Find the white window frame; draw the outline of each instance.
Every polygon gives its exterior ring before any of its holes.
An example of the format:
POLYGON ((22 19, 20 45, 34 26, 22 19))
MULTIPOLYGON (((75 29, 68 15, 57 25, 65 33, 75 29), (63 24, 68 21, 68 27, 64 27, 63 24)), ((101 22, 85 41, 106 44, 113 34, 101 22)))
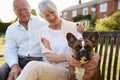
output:
POLYGON ((88 15, 88 8, 86 7, 87 8, 83 8, 83 15, 88 15))
POLYGON ((76 17, 77 15, 77 10, 73 10, 72 13, 72 17, 76 17))
POLYGON ((108 6, 108 4, 106 3, 102 3, 104 4, 100 4, 100 12, 107 12, 108 6))
POLYGON ((64 12, 63 14, 63 18, 66 19, 68 18, 68 12, 64 12))
POLYGON ((118 9, 120 9, 120 0, 118 0, 118 9))

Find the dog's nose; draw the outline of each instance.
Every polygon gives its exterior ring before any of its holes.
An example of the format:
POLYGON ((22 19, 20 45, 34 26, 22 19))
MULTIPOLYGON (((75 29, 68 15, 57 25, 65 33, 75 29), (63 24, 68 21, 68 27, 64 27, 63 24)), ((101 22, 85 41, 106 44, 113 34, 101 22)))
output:
POLYGON ((86 58, 85 53, 86 55, 86 50, 85 49, 81 49, 77 52, 76 59, 76 60, 80 60, 84 55, 86 58))
POLYGON ((81 49, 80 51, 80 55, 83 56, 85 56, 86 52, 86 50, 85 49, 81 49))
POLYGON ((81 49, 80 52, 80 58, 85 57, 86 57, 86 60, 89 60, 90 58, 89 52, 86 51, 86 49, 81 49))

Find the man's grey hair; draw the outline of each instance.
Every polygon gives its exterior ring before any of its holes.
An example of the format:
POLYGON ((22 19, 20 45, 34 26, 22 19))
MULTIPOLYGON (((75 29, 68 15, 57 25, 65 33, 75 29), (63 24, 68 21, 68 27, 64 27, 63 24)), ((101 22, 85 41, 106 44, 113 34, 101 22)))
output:
POLYGON ((27 2, 25 3, 29 6, 30 6, 27 0, 13 0, 13 10, 15 7, 15 3, 21 1, 27 2))

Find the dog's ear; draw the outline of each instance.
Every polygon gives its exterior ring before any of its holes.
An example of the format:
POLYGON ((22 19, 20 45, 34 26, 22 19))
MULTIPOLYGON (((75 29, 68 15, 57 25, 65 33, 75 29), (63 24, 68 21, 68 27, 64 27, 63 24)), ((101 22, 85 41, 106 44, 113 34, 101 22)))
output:
POLYGON ((66 37, 68 42, 68 44, 72 49, 74 44, 77 40, 77 38, 71 33, 67 33, 66 37))
POLYGON ((99 34, 96 30, 95 32, 93 32, 91 36, 90 35, 89 39, 92 43, 94 48, 95 47, 98 45, 99 34))

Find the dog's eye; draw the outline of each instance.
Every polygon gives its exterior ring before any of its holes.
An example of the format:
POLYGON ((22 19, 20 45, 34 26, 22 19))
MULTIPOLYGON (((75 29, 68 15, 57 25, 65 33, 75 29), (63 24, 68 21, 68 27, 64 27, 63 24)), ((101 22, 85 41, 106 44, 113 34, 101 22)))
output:
POLYGON ((82 47, 78 45, 78 46, 75 47, 75 50, 78 50, 82 48, 82 47))
POLYGON ((81 48, 83 47, 79 45, 78 46, 80 50, 81 48))
POLYGON ((92 47, 88 45, 84 48, 88 49, 86 50, 89 51, 93 48, 92 47))

